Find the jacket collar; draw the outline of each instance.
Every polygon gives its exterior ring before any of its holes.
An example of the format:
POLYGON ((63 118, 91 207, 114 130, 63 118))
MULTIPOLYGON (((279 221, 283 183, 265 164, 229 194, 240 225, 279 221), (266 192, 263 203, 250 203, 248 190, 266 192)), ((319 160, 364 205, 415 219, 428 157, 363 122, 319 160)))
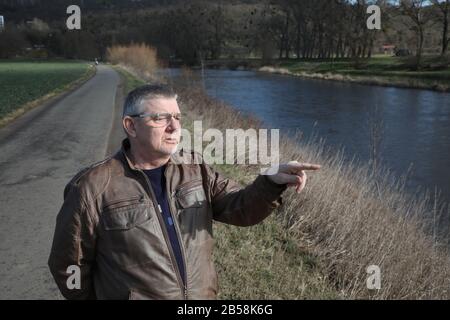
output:
MULTIPOLYGON (((131 146, 128 138, 125 138, 122 142, 120 151, 118 152, 121 156, 123 161, 127 163, 129 167, 133 170, 138 170, 131 161, 128 155, 131 146)), ((183 163, 185 159, 184 160, 184 155, 185 153, 183 149, 181 149, 171 155, 167 163, 166 162, 167 165, 178 164, 183 163)))

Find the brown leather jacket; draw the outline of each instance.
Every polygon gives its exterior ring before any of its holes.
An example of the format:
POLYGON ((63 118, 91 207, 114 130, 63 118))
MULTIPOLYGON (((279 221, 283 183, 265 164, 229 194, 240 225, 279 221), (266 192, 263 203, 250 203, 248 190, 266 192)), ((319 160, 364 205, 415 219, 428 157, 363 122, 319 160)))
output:
POLYGON ((215 299, 218 289, 217 276, 212 259, 213 240, 212 233, 213 220, 239 226, 249 226, 262 222, 281 202, 281 194, 287 186, 274 184, 265 175, 259 175, 253 183, 242 189, 234 182, 224 177, 205 164, 194 164, 202 161, 195 152, 180 151, 171 156, 165 171, 169 207, 174 219, 186 270, 185 287, 183 284, 165 226, 149 181, 145 174, 133 166, 126 154, 129 144, 128 140, 124 140, 121 150, 111 157, 79 172, 68 184, 64 191, 64 202, 57 218, 52 248, 48 263, 54 278, 62 294, 69 299, 215 299), (71 273, 66 270, 72 265, 79 266, 81 289, 69 289, 66 283, 71 273))

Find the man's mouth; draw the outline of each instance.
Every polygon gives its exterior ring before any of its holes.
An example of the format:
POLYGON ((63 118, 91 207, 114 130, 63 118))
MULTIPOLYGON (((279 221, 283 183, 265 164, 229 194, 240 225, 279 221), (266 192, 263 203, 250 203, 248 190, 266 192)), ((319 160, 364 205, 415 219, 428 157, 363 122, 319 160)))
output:
POLYGON ((166 137, 165 142, 173 144, 177 144, 178 142, 178 140, 174 138, 167 138, 166 137))

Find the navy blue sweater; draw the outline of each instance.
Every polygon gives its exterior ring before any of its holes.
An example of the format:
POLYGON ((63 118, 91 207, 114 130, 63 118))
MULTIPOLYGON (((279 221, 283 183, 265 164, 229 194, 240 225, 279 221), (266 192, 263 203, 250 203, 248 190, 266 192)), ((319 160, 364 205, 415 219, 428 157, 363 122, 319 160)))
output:
POLYGON ((181 250, 179 240, 177 236, 175 227, 173 222, 173 218, 170 212, 169 206, 167 198, 166 185, 166 180, 164 174, 165 169, 166 165, 155 169, 147 170, 143 170, 149 179, 161 210, 166 229, 167 229, 172 248, 180 271, 183 282, 184 284, 185 278, 185 267, 183 262, 181 250))

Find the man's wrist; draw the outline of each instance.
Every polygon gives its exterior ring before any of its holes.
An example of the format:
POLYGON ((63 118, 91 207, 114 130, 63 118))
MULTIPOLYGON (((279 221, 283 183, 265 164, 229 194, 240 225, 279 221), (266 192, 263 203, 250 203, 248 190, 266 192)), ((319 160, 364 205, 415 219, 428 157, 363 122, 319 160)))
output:
POLYGON ((287 184, 279 184, 275 182, 271 179, 269 175, 262 175, 266 178, 265 179, 269 185, 269 186, 280 190, 283 191, 287 188, 287 184))

